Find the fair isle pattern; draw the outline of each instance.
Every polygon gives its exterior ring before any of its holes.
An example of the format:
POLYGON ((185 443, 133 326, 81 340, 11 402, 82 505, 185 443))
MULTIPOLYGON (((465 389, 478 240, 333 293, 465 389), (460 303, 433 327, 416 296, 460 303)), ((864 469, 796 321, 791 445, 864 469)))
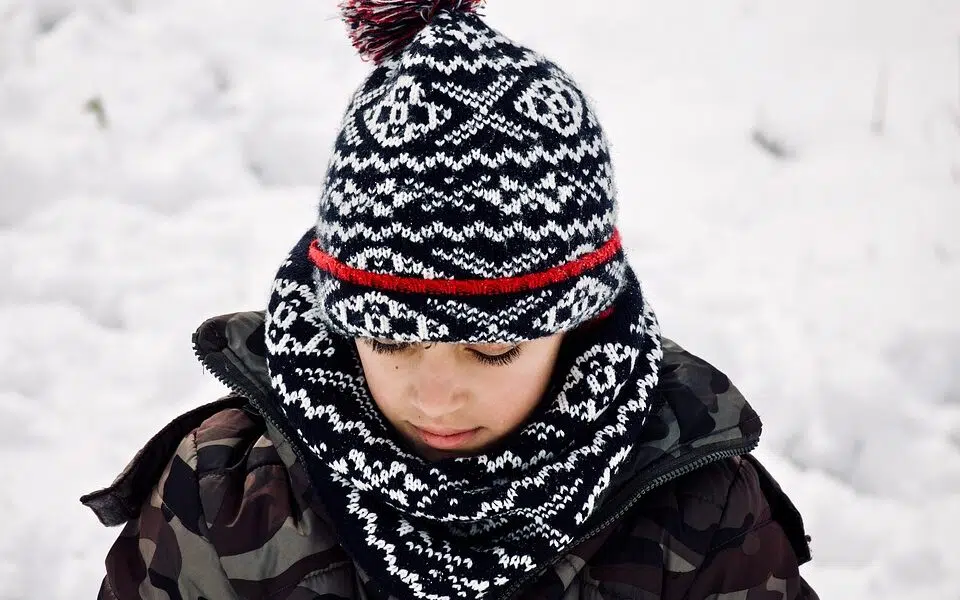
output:
POLYGON ((468 297, 452 297, 397 293, 373 290, 325 276, 317 269, 315 280, 319 306, 323 308, 322 317, 332 329, 347 337, 384 338, 400 341, 412 341, 510 343, 545 337, 559 331, 572 329, 607 308, 622 287, 626 263, 617 259, 570 282, 524 293, 468 297))
POLYGON ((592 525, 590 518, 602 503, 621 466, 628 463, 649 411, 648 394, 656 386, 662 354, 659 326, 631 271, 609 317, 571 333, 559 360, 553 385, 532 419, 494 451, 484 455, 427 463, 412 453, 383 419, 367 389, 353 341, 328 330, 316 301, 312 266, 306 255, 312 237, 308 232, 290 254, 275 279, 266 319, 267 364, 281 410, 297 435, 321 499, 337 527, 340 542, 377 587, 375 598, 499 598, 519 577, 542 568, 592 525))
MULTIPOLYGON (((555 64, 494 31, 476 14, 445 10, 440 12, 400 53, 379 65, 355 93, 346 112, 326 176, 315 235, 321 249, 341 264, 373 273, 433 280, 478 280, 508 278, 541 272, 575 261, 597 250, 613 236, 616 217, 616 192, 607 141, 592 108, 572 79, 555 64)), ((317 274, 318 303, 325 308, 328 325, 344 335, 425 341, 523 341, 577 326, 595 316, 621 292, 625 270, 623 253, 617 253, 607 264, 584 277, 512 297, 486 300, 418 295, 349 284, 320 269, 317 274), (483 324, 482 329, 459 327, 459 313, 483 324)))

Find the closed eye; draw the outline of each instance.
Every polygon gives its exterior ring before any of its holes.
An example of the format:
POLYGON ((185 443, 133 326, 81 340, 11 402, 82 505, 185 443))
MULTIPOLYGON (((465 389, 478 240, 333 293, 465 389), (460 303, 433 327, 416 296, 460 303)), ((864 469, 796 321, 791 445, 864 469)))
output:
MULTIPOLYGON (((472 348, 467 349, 480 363, 497 366, 504 366, 513 362, 521 354, 521 346, 517 345, 501 353, 488 353, 472 348)), ((375 353, 388 355, 400 353, 414 345, 408 342, 386 342, 375 339, 365 339, 364 341, 375 353)))
POLYGON ((511 363, 518 357, 521 352, 521 346, 515 346, 505 352, 498 354, 488 354, 472 349, 469 350, 481 363, 499 366, 504 366, 511 363))

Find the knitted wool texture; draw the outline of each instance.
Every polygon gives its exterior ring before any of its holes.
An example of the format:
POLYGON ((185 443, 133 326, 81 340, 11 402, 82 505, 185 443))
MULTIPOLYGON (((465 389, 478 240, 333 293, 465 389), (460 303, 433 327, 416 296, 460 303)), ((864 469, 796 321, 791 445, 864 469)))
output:
POLYGON ((378 65, 354 95, 342 123, 324 185, 314 243, 309 254, 316 268, 316 298, 329 328, 346 336, 446 342, 515 342, 543 337, 574 327, 596 316, 612 303, 624 285, 625 263, 615 228, 616 210, 614 180, 606 138, 588 101, 568 75, 547 59, 514 43, 491 28, 476 14, 443 9, 397 54, 378 65))
POLYGON ((496 448, 477 456, 427 463, 408 448, 379 412, 367 386, 353 340, 330 332, 322 318, 312 282, 312 266, 305 256, 314 232, 307 232, 277 274, 266 318, 267 364, 278 403, 295 433, 316 491, 336 528, 338 539, 369 581, 366 588, 372 600, 423 598, 435 600, 500 598, 554 560, 597 525, 593 517, 617 481, 629 473, 650 407, 649 394, 657 384, 662 353, 659 327, 631 271, 627 270, 625 287, 608 317, 586 324, 565 342, 550 391, 526 424, 496 448))

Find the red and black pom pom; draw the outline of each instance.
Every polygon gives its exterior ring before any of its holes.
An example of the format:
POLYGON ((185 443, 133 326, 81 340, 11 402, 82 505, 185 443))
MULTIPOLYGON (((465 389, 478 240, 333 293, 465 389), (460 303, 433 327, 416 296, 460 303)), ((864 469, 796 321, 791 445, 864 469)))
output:
POLYGON ((398 52, 442 10, 476 12, 485 0, 344 0, 340 5, 343 19, 348 25, 352 42, 363 58, 378 64, 398 52))

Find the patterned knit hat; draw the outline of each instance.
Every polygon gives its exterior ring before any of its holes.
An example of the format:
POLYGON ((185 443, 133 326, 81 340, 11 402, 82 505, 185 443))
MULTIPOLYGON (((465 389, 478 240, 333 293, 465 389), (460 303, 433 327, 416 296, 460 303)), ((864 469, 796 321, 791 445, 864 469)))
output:
POLYGON ((315 268, 318 307, 330 328, 345 336, 445 342, 520 342, 568 330, 599 315, 613 303, 623 287, 626 264, 617 231, 614 177, 606 138, 589 103, 572 79, 555 64, 488 27, 475 11, 481 0, 352 0, 341 5, 356 48, 378 65, 351 99, 326 176, 315 240, 308 251, 315 268))

